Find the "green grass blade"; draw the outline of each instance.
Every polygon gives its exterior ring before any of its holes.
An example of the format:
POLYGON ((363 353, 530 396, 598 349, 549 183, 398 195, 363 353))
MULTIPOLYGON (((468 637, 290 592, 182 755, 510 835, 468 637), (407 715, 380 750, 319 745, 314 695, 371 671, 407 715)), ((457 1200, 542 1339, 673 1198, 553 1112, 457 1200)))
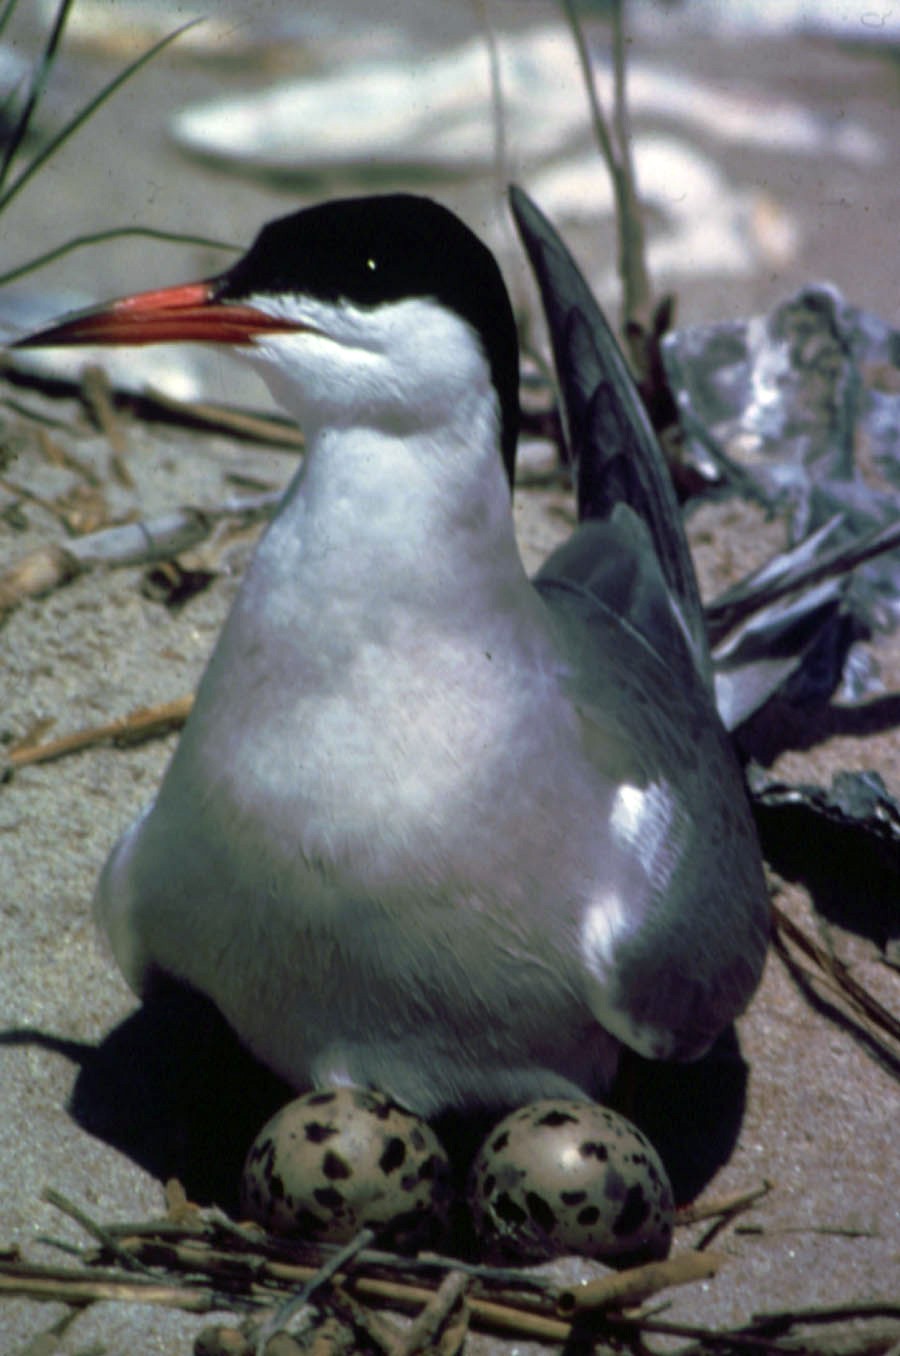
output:
POLYGON ((15 9, 17 4, 17 0, 8 0, 0 15, 0 37, 1 37, 8 21, 15 9))
POLYGON ((58 49, 73 0, 61 0, 54 23, 34 72, 29 91, 0 163, 0 191, 5 182, 12 162, 27 132, 33 114, 47 81, 58 49))
POLYGON ((118 238, 133 236, 148 238, 169 243, 190 245, 235 252, 242 247, 204 237, 135 226, 129 227, 112 228, 99 232, 81 235, 5 273, 0 275, 0 288, 80 248, 118 238))
POLYGON ((65 125, 34 158, 0 199, 0 213, 4 210, 25 185, 62 145, 89 119, 92 114, 134 74, 183 33, 204 20, 196 19, 181 26, 153 45, 115 77, 75 115, 65 125))

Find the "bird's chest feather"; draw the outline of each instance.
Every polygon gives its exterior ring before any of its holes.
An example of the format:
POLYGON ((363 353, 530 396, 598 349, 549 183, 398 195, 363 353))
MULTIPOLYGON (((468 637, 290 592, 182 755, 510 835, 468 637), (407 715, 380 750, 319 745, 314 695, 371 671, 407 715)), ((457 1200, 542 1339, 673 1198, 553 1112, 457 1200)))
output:
POLYGON ((269 859, 295 872, 303 864, 341 881, 389 891, 394 880, 440 888, 441 877, 471 882, 473 889, 490 888, 491 880, 474 881, 469 872, 501 875, 508 867, 502 845, 532 801, 547 806, 548 743, 575 740, 577 717, 563 700, 552 667, 516 648, 505 623, 485 638, 464 627, 442 625, 408 608, 344 617, 332 599, 331 607, 310 616, 287 637, 267 627, 248 626, 228 643, 242 646, 242 663, 229 663, 232 692, 207 710, 201 694, 192 733, 206 785, 217 789, 206 801, 212 813, 231 817, 223 833, 256 843, 269 859))

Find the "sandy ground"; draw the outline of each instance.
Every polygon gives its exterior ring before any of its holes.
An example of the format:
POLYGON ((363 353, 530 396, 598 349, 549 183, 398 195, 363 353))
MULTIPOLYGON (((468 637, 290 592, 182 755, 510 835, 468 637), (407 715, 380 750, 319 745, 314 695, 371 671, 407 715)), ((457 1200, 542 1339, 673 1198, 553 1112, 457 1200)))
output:
MULTIPOLYGON (((175 743, 173 735, 132 749, 103 747, 18 774, 0 790, 0 1244, 22 1244, 37 1258, 54 1255, 33 1242, 38 1233, 82 1241, 76 1228, 40 1199, 48 1185, 81 1202, 96 1219, 137 1218, 160 1210, 164 1177, 178 1174, 194 1199, 229 1201, 245 1145, 283 1093, 249 1064, 209 1014, 175 1004, 139 1010, 93 928, 88 905, 97 873, 119 831, 152 793, 175 743)), ((773 1189, 751 1214, 716 1240, 725 1264, 716 1279, 677 1294, 667 1315, 709 1324, 741 1322, 758 1310, 829 1302, 886 1299, 900 1293, 900 1094, 895 1076, 863 1033, 802 993, 774 955, 737 1039, 697 1067, 640 1076, 637 1110, 658 1132, 682 1193, 717 1196, 770 1182, 773 1189)), ((900 165, 896 143, 897 65, 886 56, 810 40, 699 44, 676 28, 655 38, 679 65, 725 86, 739 66, 741 82, 853 117, 887 141, 887 161, 871 167, 748 151, 727 165, 732 180, 764 189, 798 223, 802 245, 776 267, 760 265, 742 277, 676 278, 685 319, 731 318, 765 306, 809 278, 829 276, 856 302, 900 323, 900 294, 894 238, 900 165)), ((139 567, 92 575, 19 608, 2 628, 0 730, 8 742, 47 722, 55 735, 191 691, 237 586, 253 536, 220 538, 188 560, 216 571, 210 586, 177 611, 154 598, 139 567)), ((7 258, 38 250, 73 231, 136 218, 247 239, 257 224, 293 200, 287 189, 234 180, 183 162, 162 137, 162 112, 179 98, 238 83, 236 71, 170 57, 162 60, 100 117, 4 219, 7 258)), ((79 404, 16 389, 0 412, 6 480, 47 502, 88 484, 88 473, 55 463, 48 439, 95 474, 111 515, 222 501, 237 474, 271 487, 286 483, 294 458, 227 439, 128 421, 124 457, 135 486, 118 484, 107 440, 93 429, 79 404)), ((188 1351, 201 1319, 149 1308, 97 1305, 59 1338, 58 1351, 188 1351)), ((802 752, 786 751, 775 766, 789 778, 827 782, 836 768, 877 768, 900 795, 900 740, 895 729, 862 719, 832 720, 828 737, 802 752)), ((734 503, 695 514, 690 530, 707 596, 779 546, 781 530, 734 503)), ((126 246, 77 256, 53 270, 47 284, 75 283, 98 295, 209 269, 210 258, 190 249, 179 263, 156 247, 126 246)), ((62 535, 57 515, 4 484, 0 499, 0 568, 62 535)), ((565 501, 555 494, 523 492, 516 502, 524 553, 534 565, 565 528, 565 501)), ((896 1012, 900 982, 868 941, 833 929, 831 937, 859 980, 896 1012)), ((18 1351, 60 1317, 60 1308, 6 1300, 0 1306, 0 1350, 18 1351)), ((900 644, 889 637, 878 650, 886 695, 900 691, 900 644)), ((802 889, 784 887, 778 899, 813 934, 822 930, 802 889)), ((110 63, 84 54, 67 70, 72 90, 94 84, 110 63)), ((448 196, 473 210, 487 186, 465 185, 448 196)), ((509 252, 506 268, 520 278, 524 266, 509 252)))

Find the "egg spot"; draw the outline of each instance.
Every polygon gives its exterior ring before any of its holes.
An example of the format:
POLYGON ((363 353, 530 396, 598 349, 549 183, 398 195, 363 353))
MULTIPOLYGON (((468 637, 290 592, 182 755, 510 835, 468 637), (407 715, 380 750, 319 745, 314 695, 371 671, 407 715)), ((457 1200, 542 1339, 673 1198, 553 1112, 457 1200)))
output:
POLYGON ((329 1150, 323 1158, 322 1169, 324 1176, 330 1180, 337 1180, 349 1178, 352 1174, 352 1168, 337 1154, 329 1150))
POLYGON ((585 1201, 587 1197, 586 1191, 582 1190, 580 1191, 564 1191, 560 1193, 560 1201, 567 1207, 571 1208, 585 1201))
POLYGON ((640 1186, 636 1184, 626 1192, 625 1205, 613 1224, 613 1231, 618 1235, 631 1234, 639 1230, 650 1215, 650 1207, 640 1186))
POLYGON ((336 1126, 324 1122, 313 1121, 304 1128, 304 1138, 311 1143, 317 1144, 326 1142, 329 1139, 334 1137, 338 1132, 336 1126))
POLYGON ((573 1116, 563 1111, 555 1110, 540 1117, 535 1121, 535 1125, 539 1127, 555 1127, 567 1124, 577 1124, 577 1119, 573 1116))
POLYGON ((329 1210, 336 1211, 340 1209, 344 1203, 344 1199, 341 1193, 335 1188, 331 1187, 325 1188, 318 1188, 313 1191, 313 1197, 316 1202, 323 1207, 329 1210))
POLYGON ((378 1165, 387 1177, 402 1167, 406 1159, 406 1148, 402 1140, 395 1136, 388 1141, 379 1159, 378 1165))

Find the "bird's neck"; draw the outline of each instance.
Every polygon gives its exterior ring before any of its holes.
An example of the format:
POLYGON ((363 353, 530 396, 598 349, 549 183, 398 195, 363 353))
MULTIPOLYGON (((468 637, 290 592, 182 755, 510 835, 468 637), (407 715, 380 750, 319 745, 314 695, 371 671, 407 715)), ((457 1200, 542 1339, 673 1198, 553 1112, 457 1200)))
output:
POLYGON ((476 427, 453 428, 396 435, 382 429, 325 427, 312 435, 305 464, 289 490, 261 551, 264 563, 293 592, 302 591, 327 611, 355 601, 366 613, 396 607, 451 614, 455 607, 468 612, 476 600, 485 608, 510 606, 518 595, 530 591, 516 545, 509 491, 500 457, 490 439, 491 427, 476 427))

